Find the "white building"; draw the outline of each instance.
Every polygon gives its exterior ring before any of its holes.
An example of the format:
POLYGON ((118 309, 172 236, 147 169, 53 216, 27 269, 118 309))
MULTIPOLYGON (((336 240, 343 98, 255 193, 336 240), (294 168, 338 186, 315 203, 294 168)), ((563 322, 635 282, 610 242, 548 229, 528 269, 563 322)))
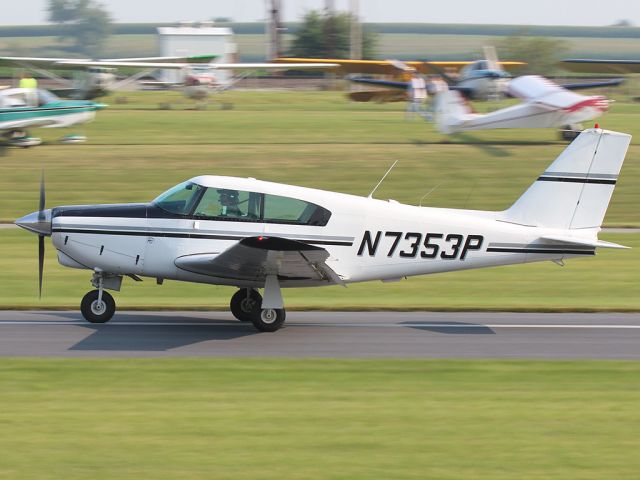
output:
MULTIPOLYGON (((218 55, 214 62, 229 63, 236 60, 237 46, 233 41, 233 31, 226 27, 213 27, 211 22, 204 22, 197 26, 190 24, 183 24, 178 27, 158 27, 160 56, 184 56, 207 55, 218 55)), ((183 72, 174 70, 168 70, 162 72, 162 81, 177 82, 182 81, 183 72)), ((231 72, 219 71, 216 76, 223 83, 227 80, 231 72)))

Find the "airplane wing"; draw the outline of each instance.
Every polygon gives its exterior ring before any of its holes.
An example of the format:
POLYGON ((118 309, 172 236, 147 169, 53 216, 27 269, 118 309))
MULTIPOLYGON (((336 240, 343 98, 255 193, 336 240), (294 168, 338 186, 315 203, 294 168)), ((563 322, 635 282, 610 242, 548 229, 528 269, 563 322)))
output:
POLYGON ((621 74, 640 73, 640 60, 616 60, 594 59, 566 59, 561 62, 562 67, 567 70, 580 73, 602 73, 621 74))
MULTIPOLYGON (((364 77, 350 77, 349 81, 356 83, 373 85, 383 87, 393 88, 396 89, 407 90, 410 86, 409 82, 398 81, 379 79, 375 79, 364 77)), ((470 88, 453 85, 448 87, 451 90, 460 92, 466 97, 470 96, 471 92, 470 88)))
POLYGON ((138 62, 147 63, 151 62, 172 63, 202 64, 211 63, 219 55, 197 55, 195 56, 171 57, 149 57, 127 58, 123 58, 103 59, 103 61, 110 62, 138 62))
POLYGON ((222 278, 261 282, 265 280, 267 275, 276 275, 283 281, 289 280, 293 281, 308 280, 333 284, 343 284, 342 280, 325 262, 329 255, 326 249, 298 241, 279 237, 268 237, 248 237, 241 240, 226 250, 218 254, 210 253, 187 255, 176 259, 175 263, 178 268, 195 273, 222 278))
MULTIPOLYGON (((329 59, 293 58, 278 58, 274 62, 283 63, 298 63, 298 64, 319 62, 336 64, 342 74, 352 74, 356 73, 367 74, 396 75, 402 71, 398 66, 398 62, 393 60, 363 60, 329 59)), ((432 66, 455 71, 458 71, 472 62, 468 61, 435 61, 431 62, 419 61, 408 61, 401 64, 410 67, 424 74, 437 74, 440 72, 432 66)), ((507 71, 527 64, 520 62, 499 62, 507 71)))
POLYGON ((574 83, 562 84, 560 86, 568 90, 579 90, 595 88, 620 86, 624 82, 624 78, 616 78, 614 79, 591 82, 578 82, 574 83))
POLYGON ((52 69, 76 69, 77 67, 88 66, 114 67, 123 66, 130 66, 140 68, 182 68, 186 65, 204 63, 208 63, 217 57, 214 55, 202 55, 190 57, 149 57, 118 59, 94 60, 89 59, 59 58, 23 57, 0 57, 0 66, 16 67, 27 68, 32 67, 52 69), (154 64, 159 65, 163 65, 163 67, 153 67, 154 64))

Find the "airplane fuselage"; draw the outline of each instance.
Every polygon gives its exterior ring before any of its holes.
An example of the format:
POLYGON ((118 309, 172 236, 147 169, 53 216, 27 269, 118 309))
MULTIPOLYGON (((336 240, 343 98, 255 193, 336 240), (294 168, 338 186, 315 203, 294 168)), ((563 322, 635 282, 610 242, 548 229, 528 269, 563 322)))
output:
MULTIPOLYGON (((120 275, 135 275, 155 278, 246 287, 263 287, 261 284, 199 274, 180 267, 182 258, 205 253, 215 256, 247 237, 277 237, 300 241, 326 249, 330 255, 326 262, 340 277, 344 283, 378 280, 394 280, 409 276, 449 271, 563 258, 576 255, 594 255, 594 248, 580 249, 535 240, 549 233, 549 229, 521 226, 501 221, 500 213, 418 207, 387 201, 303 188, 285 186, 295 197, 314 202, 332 213, 326 227, 257 221, 229 221, 209 220, 188 216, 180 218, 167 214, 153 204, 142 204, 81 207, 60 207, 52 210, 52 239, 62 264, 70 267, 96 269, 120 275)), ((282 287, 311 286, 327 284, 316 280, 283 280, 282 287)), ((270 188, 283 190, 282 185, 256 181, 256 191, 270 192, 270 188)))

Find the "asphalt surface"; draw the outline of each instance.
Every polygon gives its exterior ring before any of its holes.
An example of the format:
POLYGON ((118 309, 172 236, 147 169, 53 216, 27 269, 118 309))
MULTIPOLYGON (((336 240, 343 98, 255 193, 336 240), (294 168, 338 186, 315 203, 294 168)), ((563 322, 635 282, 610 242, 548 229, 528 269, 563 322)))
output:
POLYGON ((0 356, 97 357, 201 357, 206 356, 269 357, 380 358, 516 358, 539 359, 640 359, 640 314, 603 313, 599 314, 474 313, 402 312, 288 312, 286 326, 276 333, 259 333, 249 324, 239 323, 227 312, 119 312, 108 324, 96 325, 86 323, 77 312, 29 311, 0 311, 0 356))

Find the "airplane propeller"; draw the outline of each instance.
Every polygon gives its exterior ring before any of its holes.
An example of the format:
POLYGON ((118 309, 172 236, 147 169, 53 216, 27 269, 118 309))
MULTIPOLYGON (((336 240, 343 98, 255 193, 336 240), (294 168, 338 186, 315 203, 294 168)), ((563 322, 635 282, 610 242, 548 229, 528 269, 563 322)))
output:
MULTIPOLYGON (((43 274, 45 251, 45 235, 38 233, 38 257, 39 279, 39 298, 41 299, 42 294, 43 274)), ((38 216, 38 222, 46 222, 45 207, 46 196, 45 191, 45 187, 44 170, 41 176, 38 216)))

